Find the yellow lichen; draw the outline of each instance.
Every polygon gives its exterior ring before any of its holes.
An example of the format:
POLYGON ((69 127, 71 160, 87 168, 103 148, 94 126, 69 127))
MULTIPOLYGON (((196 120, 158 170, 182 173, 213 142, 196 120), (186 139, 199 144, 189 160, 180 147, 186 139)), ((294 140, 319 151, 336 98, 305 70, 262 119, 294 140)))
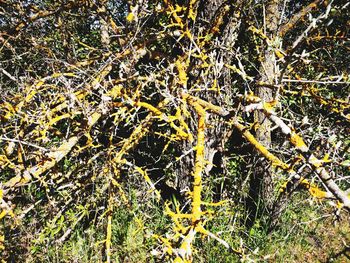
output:
POLYGON ((175 63, 176 69, 177 67, 178 73, 179 83, 183 85, 186 85, 187 84, 187 80, 188 80, 187 74, 185 70, 185 65, 181 62, 178 60, 175 63))
POLYGON ((132 22, 133 21, 135 17, 133 13, 131 11, 130 14, 129 12, 126 18, 126 19, 128 22, 132 22))
POLYGON ((293 131, 290 135, 290 140, 293 145, 298 149, 304 152, 308 151, 308 147, 307 146, 303 140, 299 135, 294 132, 293 131))

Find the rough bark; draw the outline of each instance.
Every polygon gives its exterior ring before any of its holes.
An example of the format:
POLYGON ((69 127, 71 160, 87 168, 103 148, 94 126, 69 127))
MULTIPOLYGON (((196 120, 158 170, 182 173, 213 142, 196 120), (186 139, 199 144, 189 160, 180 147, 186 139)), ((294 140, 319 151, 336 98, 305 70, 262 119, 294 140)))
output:
POLYGON ((106 20, 106 10, 107 12, 106 6, 107 4, 105 0, 100 2, 102 3, 101 4, 98 9, 98 13, 100 17, 100 37, 103 48, 108 49, 109 49, 110 43, 109 27, 109 26, 106 20))
MULTIPOLYGON (((240 24, 240 8, 244 1, 238 1, 234 3, 230 1, 220 0, 216 0, 210 1, 206 0, 198 1, 198 16, 197 20, 199 25, 195 30, 210 33, 219 47, 224 47, 227 49, 217 49, 212 46, 202 47, 207 50, 214 49, 210 53, 212 58, 225 64, 230 64, 234 58, 233 47, 236 41, 240 24)), ((207 117, 208 128, 206 129, 205 144, 205 158, 207 162, 205 169, 206 175, 210 175, 215 171, 223 171, 222 166, 223 153, 225 145, 228 140, 230 132, 220 117, 210 114, 207 117)), ((224 67, 219 71, 210 73, 206 76, 199 74, 193 79, 193 84, 199 78, 204 78, 204 83, 210 83, 206 89, 212 88, 214 79, 216 80, 217 90, 200 91, 198 96, 216 105, 224 105, 230 99, 232 99, 232 78, 229 69, 224 67)), ((194 155, 194 151, 185 156, 177 169, 179 181, 178 184, 180 190, 185 189, 188 184, 193 165, 194 155)), ((182 152, 185 152, 193 148, 196 142, 191 143, 185 142, 182 146, 182 152)), ((192 124, 193 131, 196 128, 195 120, 192 124)), ((196 120, 194 114, 192 119, 196 120)))
MULTIPOLYGON (((274 194, 273 173, 271 167, 267 161, 257 156, 257 159, 251 183, 251 188, 250 192, 251 202, 253 207, 252 216, 256 216, 259 201, 262 201, 263 208, 270 216, 273 214, 274 204, 274 194), (258 200, 258 198, 262 198, 262 200, 258 200)), ((263 48, 262 60, 260 70, 260 82, 266 84, 266 86, 260 86, 256 88, 256 95, 260 97, 263 101, 268 102, 273 100, 276 92, 271 87, 276 84, 278 71, 276 67, 276 60, 274 50, 266 44, 263 48)), ((272 43, 276 39, 278 28, 278 22, 280 18, 279 11, 280 0, 270 0, 265 7, 265 16, 264 27, 267 31, 265 33, 272 43)), ((261 112, 257 111, 254 116, 255 120, 257 124, 256 139, 267 148, 270 148, 271 144, 271 121, 261 112)))

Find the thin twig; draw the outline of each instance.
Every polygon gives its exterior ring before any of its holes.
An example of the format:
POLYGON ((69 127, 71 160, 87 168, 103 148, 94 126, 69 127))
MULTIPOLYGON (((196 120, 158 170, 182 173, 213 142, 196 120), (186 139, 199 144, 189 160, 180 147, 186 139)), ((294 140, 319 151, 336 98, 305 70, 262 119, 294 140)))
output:
POLYGON ((8 78, 9 78, 13 81, 17 82, 17 79, 14 77, 8 72, 3 68, 0 69, 8 78))
POLYGON ((14 139, 3 137, 0 136, 0 140, 13 142, 22 144, 30 146, 41 150, 45 152, 46 152, 50 151, 46 148, 30 143, 23 141, 22 140, 14 139))
POLYGON ((304 40, 310 31, 314 28, 316 28, 317 23, 321 21, 322 19, 327 18, 331 9, 331 5, 334 3, 331 0, 327 7, 325 12, 321 14, 316 18, 312 18, 312 20, 308 27, 304 30, 304 31, 297 39, 293 44, 292 46, 292 50, 295 50, 298 45, 304 40))
POLYGON ((282 79, 282 82, 300 83, 308 83, 325 84, 350 84, 350 82, 340 81, 325 81, 309 80, 305 80, 289 79, 282 79))

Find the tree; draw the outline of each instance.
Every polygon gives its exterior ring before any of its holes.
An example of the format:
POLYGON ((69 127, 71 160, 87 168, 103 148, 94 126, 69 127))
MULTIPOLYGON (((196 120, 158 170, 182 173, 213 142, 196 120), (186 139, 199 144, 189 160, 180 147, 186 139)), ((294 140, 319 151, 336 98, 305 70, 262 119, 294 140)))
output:
POLYGON ((77 226, 103 223, 106 237, 102 240, 105 261, 110 262, 113 257, 113 220, 120 207, 132 207, 132 194, 127 188, 136 189, 139 208, 148 209, 140 200, 158 200, 157 207, 163 207, 172 227, 165 235, 152 234, 163 247, 157 253, 164 258, 169 257, 178 262, 190 262, 193 257, 193 244, 199 235, 214 239, 239 257, 244 258, 250 253, 242 246, 228 243, 206 227, 218 214, 220 208, 227 200, 235 207, 249 206, 247 228, 251 227, 257 217, 268 216, 272 230, 295 189, 306 189, 314 199, 336 199, 336 210, 350 210, 347 175, 349 170, 348 134, 349 110, 348 30, 346 26, 349 13, 347 1, 244 1, 205 0, 171 1, 11 1, 1 1, 1 82, 3 89, 0 106, 1 130, 0 144, 1 188, 2 249, 4 258, 15 260, 27 252, 29 245, 15 246, 18 242, 22 244, 26 232, 36 236, 32 248, 47 241, 59 243, 67 242, 77 226), (236 179, 227 158, 240 156, 255 167, 240 167, 242 172, 236 179), (24 229, 25 224, 32 224, 36 232, 24 229), (208 184, 219 177, 221 186, 215 182, 211 189, 208 184), (243 187, 246 181, 251 182, 247 190, 243 187))

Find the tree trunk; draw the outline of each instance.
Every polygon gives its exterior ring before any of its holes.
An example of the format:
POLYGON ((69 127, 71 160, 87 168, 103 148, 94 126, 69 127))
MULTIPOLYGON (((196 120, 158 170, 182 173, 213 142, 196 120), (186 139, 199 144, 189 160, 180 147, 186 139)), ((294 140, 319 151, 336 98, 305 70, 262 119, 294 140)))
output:
POLYGON ((106 11, 107 11, 106 7, 107 3, 106 0, 102 0, 98 9, 98 13, 100 17, 100 21, 99 19, 100 25, 100 37, 101 43, 104 49, 108 50, 110 45, 110 37, 108 29, 109 31, 109 26, 107 22, 106 15, 106 11))
MULTIPOLYGON (((269 162, 257 156, 257 159, 252 179, 250 192, 251 204, 254 207, 251 212, 251 216, 255 216, 259 214, 258 208, 259 204, 262 204, 263 213, 267 212, 270 217, 274 214, 274 189, 275 187, 272 169, 269 162)), ((264 45, 261 66, 259 70, 260 72, 260 82, 267 85, 265 86, 258 86, 255 92, 265 103, 274 100, 275 92, 270 86, 278 84, 277 81, 278 68, 276 68, 276 61, 274 49, 266 44, 264 45)), ((280 4, 280 0, 270 0, 265 7, 265 15, 264 28, 267 29, 265 33, 273 44, 278 33, 278 22, 280 18, 279 8, 280 4)), ((267 117, 262 112, 256 111, 254 117, 255 121, 258 125, 256 133, 256 139, 260 142, 267 148, 271 148, 271 123, 267 117)), ((273 221, 275 219, 269 218, 273 221)))
MULTIPOLYGON (((233 4, 229 1, 221 0, 203 0, 198 2, 198 15, 196 23, 200 24, 195 31, 203 30, 212 36, 210 43, 214 43, 227 49, 217 49, 212 46, 204 47, 206 50, 212 49, 213 51, 208 52, 212 58, 224 64, 230 64, 235 56, 233 48, 237 38, 240 25, 240 7, 244 1, 238 1, 233 4), (200 21, 207 21, 201 25, 200 21)), ((206 133, 205 158, 207 162, 205 170, 206 176, 211 175, 215 171, 223 171, 222 166, 223 153, 225 145, 228 140, 230 132, 227 128, 221 117, 208 114, 207 120, 208 126, 206 133)), ((199 92, 198 96, 215 105, 227 105, 228 100, 232 100, 232 81, 230 70, 224 67, 216 71, 211 70, 207 75, 198 74, 189 85, 195 83, 197 79, 201 78, 201 83, 206 83, 204 89, 199 92)), ((183 158, 177 170, 177 178, 179 178, 179 189, 185 189, 189 184, 189 179, 193 169, 194 151, 183 158)), ((182 147, 182 152, 192 149, 197 142, 190 143, 186 141, 182 147)), ((196 123, 192 123, 193 132, 195 132, 196 123)), ((195 113, 192 119, 196 119, 195 113)))

